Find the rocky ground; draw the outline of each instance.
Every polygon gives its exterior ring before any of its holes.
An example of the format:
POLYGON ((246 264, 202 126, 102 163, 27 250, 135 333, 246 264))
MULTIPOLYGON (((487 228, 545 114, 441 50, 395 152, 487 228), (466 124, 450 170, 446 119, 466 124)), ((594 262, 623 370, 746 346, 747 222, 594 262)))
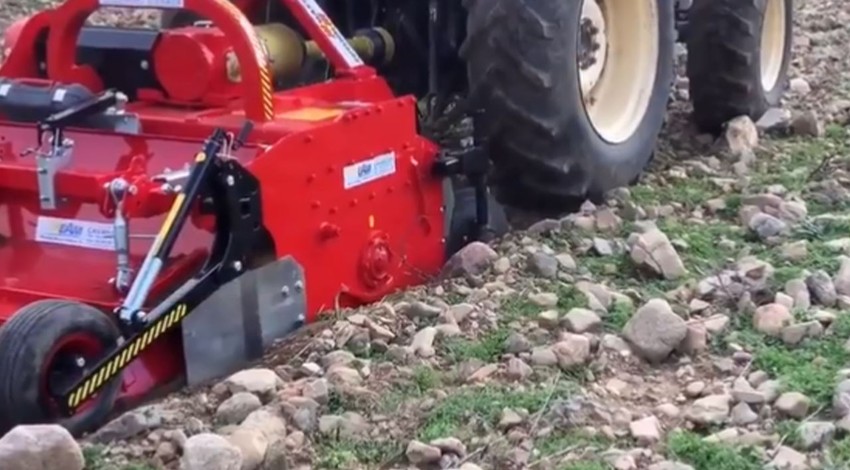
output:
MULTIPOLYGON (((0 441, 0 449, 51 447, 59 467, 47 461, 20 468, 67 468, 72 461, 91 469, 298 469, 457 468, 464 469, 659 470, 850 469, 850 232, 850 4, 837 0, 797 1, 797 33, 791 85, 786 105, 757 123, 738 118, 719 141, 694 132, 688 123, 687 82, 680 78, 659 155, 641 183, 611 192, 607 203, 560 220, 543 220, 490 246, 471 244, 449 263, 454 276, 401 294, 366 309, 341 312, 290 340, 261 364, 237 374, 208 389, 181 393, 126 414, 78 444, 54 428, 19 428, 0 441)), ((39 1, 5 0, 0 10, 4 17, 21 14, 39 1)))

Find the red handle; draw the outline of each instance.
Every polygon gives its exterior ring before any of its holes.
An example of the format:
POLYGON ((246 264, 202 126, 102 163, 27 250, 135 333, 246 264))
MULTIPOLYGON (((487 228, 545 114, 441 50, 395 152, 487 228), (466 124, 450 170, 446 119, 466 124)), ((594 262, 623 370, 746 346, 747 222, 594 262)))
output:
MULTIPOLYGON (((229 38, 240 65, 242 73, 245 113, 247 118, 257 122, 266 122, 274 119, 273 92, 269 59, 252 26, 239 9, 226 0, 183 0, 181 7, 208 19, 229 38)), ((75 82, 83 84, 95 92, 103 90, 103 82, 92 67, 77 65, 75 61, 75 50, 79 34, 87 18, 98 9, 108 3, 103 0, 68 0, 55 9, 47 44, 47 72, 50 79, 62 82, 75 82)), ((137 7, 150 8, 148 1, 136 0, 137 7)), ((122 6, 133 6, 134 0, 121 1, 122 6)))

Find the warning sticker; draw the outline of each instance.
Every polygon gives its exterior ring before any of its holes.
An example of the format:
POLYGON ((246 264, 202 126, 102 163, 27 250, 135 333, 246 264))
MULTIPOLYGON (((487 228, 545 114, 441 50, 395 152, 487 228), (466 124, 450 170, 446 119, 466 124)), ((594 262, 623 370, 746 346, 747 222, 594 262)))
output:
POLYGON ((100 7, 129 7, 142 8, 165 9, 175 9, 184 8, 184 0, 99 0, 100 7))
POLYGON ((347 166, 343 169, 344 185, 344 189, 350 189, 376 180, 390 175, 396 173, 396 155, 393 151, 378 156, 371 159, 347 166))
POLYGON ((37 221, 35 241, 108 251, 114 251, 114 228, 112 224, 87 221, 40 216, 37 221))
POLYGON ((281 118, 293 120, 308 121, 320 121, 338 117, 344 113, 344 111, 340 109, 323 108, 313 107, 308 107, 284 113, 280 115, 281 118))
POLYGON ((322 32, 327 36, 334 47, 340 54, 346 62, 347 67, 351 68, 363 65, 365 64, 360 57, 322 9, 315 0, 299 0, 301 4, 322 32))

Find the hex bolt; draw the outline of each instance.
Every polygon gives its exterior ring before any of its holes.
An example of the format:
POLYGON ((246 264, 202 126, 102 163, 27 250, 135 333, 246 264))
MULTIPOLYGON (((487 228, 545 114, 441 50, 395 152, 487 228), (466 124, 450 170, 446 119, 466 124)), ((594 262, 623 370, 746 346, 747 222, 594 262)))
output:
POLYGON ((284 297, 288 297, 290 293, 290 289, 289 286, 283 286, 281 290, 281 295, 284 297))
POLYGON ((238 261, 233 262, 233 266, 234 270, 239 271, 241 271, 243 267, 242 262, 238 261))
POLYGON ((75 361, 77 366, 80 368, 84 368, 86 364, 86 361, 84 357, 80 356, 78 356, 75 361))
POLYGON ((226 178, 226 182, 228 186, 234 186, 235 184, 235 180, 233 176, 232 175, 228 175, 226 178))
POLYGON ((301 280, 297 280, 294 285, 296 292, 300 292, 303 290, 304 286, 303 282, 301 280))
POLYGON ((146 60, 142 60, 140 64, 141 69, 144 70, 148 70, 149 68, 149 62, 146 60))

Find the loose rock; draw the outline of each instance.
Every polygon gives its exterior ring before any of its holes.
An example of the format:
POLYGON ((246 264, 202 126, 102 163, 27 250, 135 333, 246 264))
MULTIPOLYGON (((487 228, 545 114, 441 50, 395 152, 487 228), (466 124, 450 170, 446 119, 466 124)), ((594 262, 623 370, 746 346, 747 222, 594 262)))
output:
POLYGON ((244 370, 236 373, 227 378, 224 382, 231 394, 235 394, 241 392, 247 392, 255 394, 262 398, 270 399, 282 382, 275 372, 269 369, 264 369, 260 368, 244 370))
POLYGON ((731 395, 710 395, 696 400, 686 412, 686 418, 697 424, 704 425, 711 425, 722 424, 727 418, 730 412, 731 395))
POLYGON ((808 450, 813 450, 824 446, 830 443, 835 433, 836 429, 835 425, 831 422, 815 421, 801 423, 797 431, 797 436, 803 449, 808 450))
POLYGON ((681 259, 670 241, 664 233, 657 229, 652 229, 646 232, 632 235, 632 239, 630 255, 632 260, 640 266, 645 266, 668 279, 677 279, 684 276, 687 272, 681 259))
POLYGON ((811 401, 808 397, 798 392, 787 392, 780 395, 774 404, 777 410, 790 417, 800 419, 805 418, 808 412, 811 401))
POLYGON ((205 433, 193 436, 187 440, 181 462, 181 470, 241 470, 243 458, 240 449, 232 444, 224 437, 214 434, 205 433))
POLYGON ((666 358, 685 338, 687 334, 687 326, 684 320, 673 312, 669 304, 664 299, 652 299, 640 308, 636 312, 624 327, 623 334, 638 355, 651 362, 659 362, 666 358))
POLYGON ((794 318, 790 311, 784 305, 773 303, 757 308, 753 317, 753 325, 755 329, 765 334, 773 336, 780 336, 783 328, 787 326, 793 322, 794 318))
POLYGON ((476 241, 466 245, 451 257, 443 270, 450 276, 477 276, 482 274, 489 269, 499 256, 491 247, 484 243, 476 241))
POLYGON ((243 421, 249 414, 262 406, 260 399, 254 394, 247 392, 238 392, 220 404, 216 412, 216 419, 223 424, 237 424, 243 421))
POLYGON ((422 442, 414 440, 409 443, 406 449, 405 454, 409 462, 415 465, 428 464, 439 462, 442 454, 440 448, 422 443, 422 442))
POLYGON ((85 464, 82 452, 80 448, 66 429, 58 425, 29 425, 15 427, 0 439, 0 461, 3 470, 82 470, 85 464))

